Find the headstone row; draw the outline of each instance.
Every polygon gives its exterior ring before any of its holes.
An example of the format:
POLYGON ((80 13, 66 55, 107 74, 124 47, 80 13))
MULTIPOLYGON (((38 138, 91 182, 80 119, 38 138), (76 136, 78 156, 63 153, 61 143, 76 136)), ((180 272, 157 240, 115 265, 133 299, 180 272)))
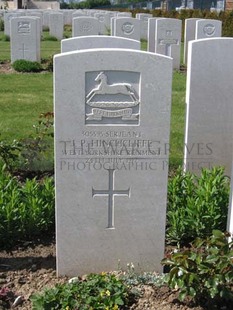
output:
MULTIPOLYGON (((83 50, 55 56, 55 86, 56 172, 57 230, 57 253, 58 273, 71 275, 115 269, 120 262, 124 267, 131 260, 140 271, 160 270, 160 261, 164 239, 168 148, 169 142, 169 130, 172 65, 171 58, 135 50, 111 49, 101 49, 87 50, 84 45, 91 42, 91 37, 87 37, 85 43, 82 38, 68 39, 82 43, 78 48, 83 50)), ((216 38, 193 41, 189 45, 187 81, 187 113, 185 143, 185 169, 197 173, 204 167, 210 168, 216 165, 223 165, 226 169, 226 174, 231 175, 233 130, 232 125, 232 107, 233 87, 231 78, 226 81, 225 77, 231 77, 233 38, 216 38), (206 58, 201 57, 205 52, 206 58)), ((229 207, 228 229, 232 232, 232 211, 229 207)), ((100 47, 100 37, 96 36, 98 42, 89 48, 100 47)), ((120 40, 108 36, 108 40, 120 40)))
MULTIPOLYGON (((114 12, 99 12, 88 10, 90 11, 77 11, 69 13, 72 21, 72 37, 92 35, 106 35, 110 30, 112 36, 124 37, 138 41, 147 37, 148 43, 148 51, 154 53, 165 55, 173 58, 173 69, 180 69, 181 31, 181 20, 168 18, 152 18, 152 14, 137 14, 136 18, 132 18, 130 14, 122 14, 114 12)), ((189 19, 185 23, 185 42, 184 61, 186 62, 187 47, 188 42, 193 39, 198 39, 206 37, 212 37, 221 36, 221 21, 211 20, 189 19)), ((60 40, 63 38, 63 28, 66 12, 53 11, 49 13, 46 11, 42 16, 42 12, 30 12, 26 14, 35 15, 39 19, 41 32, 44 24, 44 20, 48 17, 47 23, 50 30, 50 35, 55 37, 60 40)), ((16 13, 5 13, 5 19, 6 23, 5 30, 6 35, 10 30, 10 21, 14 16, 18 17, 26 12, 20 11, 16 13)), ((15 29, 11 30, 15 33, 15 29)))

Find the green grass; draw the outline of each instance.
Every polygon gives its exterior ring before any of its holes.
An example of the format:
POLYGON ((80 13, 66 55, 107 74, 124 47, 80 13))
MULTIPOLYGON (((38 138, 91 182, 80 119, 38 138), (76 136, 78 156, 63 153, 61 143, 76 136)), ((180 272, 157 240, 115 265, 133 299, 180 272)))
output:
POLYGON ((171 116, 171 120, 170 143, 170 166, 177 166, 182 164, 184 148, 183 146, 184 142, 185 118, 185 97, 186 75, 182 73, 178 72, 174 72, 173 79, 172 103, 171 116))
MULTIPOLYGON (((0 116, 0 127, 1 139, 5 139, 10 142, 14 139, 26 138, 34 132, 33 125, 37 123, 40 114, 53 110, 53 88, 52 73, 35 73, 33 74, 0 74, 0 107, 1 111, 0 116)), ((182 164, 183 156, 184 131, 185 117, 185 84, 186 78, 185 74, 178 72, 174 72, 173 79, 172 108, 171 118, 170 153, 170 165, 172 168, 182 164)), ((47 59, 55 54, 60 52, 60 41, 41 41, 41 57, 47 59)), ((10 42, 0 41, 0 62, 6 59, 10 60, 10 42)), ((142 41, 142 50, 146 50, 148 42, 142 41)))
POLYGON ((29 134, 34 132, 33 126, 38 120, 39 115, 44 112, 52 111, 53 107, 53 89, 52 74, 48 73, 43 74, 0 74, 0 86, 1 84, 0 97, 0 126, 1 138, 9 141, 16 139, 27 137, 29 134))

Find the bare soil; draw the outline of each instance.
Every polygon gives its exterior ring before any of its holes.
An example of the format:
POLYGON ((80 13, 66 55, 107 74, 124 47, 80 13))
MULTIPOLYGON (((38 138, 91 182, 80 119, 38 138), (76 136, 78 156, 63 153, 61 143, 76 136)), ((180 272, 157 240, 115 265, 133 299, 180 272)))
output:
MULTIPOLYGON (((0 251, 0 288, 8 288, 9 290, 7 297, 8 301, 7 303, 0 300, 0 310, 5 309, 22 309, 27 310, 32 309, 32 304, 29 297, 34 293, 39 293, 45 288, 53 287, 58 283, 66 283, 69 279, 66 277, 56 277, 56 262, 55 241, 53 236, 50 236, 43 239, 44 240, 39 239, 32 242, 30 241, 24 241, 14 248, 8 251, 4 250, 0 251), (18 302, 18 305, 13 306, 14 302, 18 302)), ((159 288, 147 285, 144 285, 137 288, 141 291, 141 297, 134 301, 132 305, 127 309, 134 310, 170 310, 186 310, 190 309, 194 310, 215 309, 230 310, 230 306, 226 305, 206 307, 192 304, 188 299, 185 303, 178 302, 178 291, 172 291, 166 287, 159 288)))
POLYGON ((1 73, 5 74, 16 73, 16 71, 11 67, 11 63, 9 62, 2 62, 4 63, 0 63, 0 73, 3 74, 1 73))

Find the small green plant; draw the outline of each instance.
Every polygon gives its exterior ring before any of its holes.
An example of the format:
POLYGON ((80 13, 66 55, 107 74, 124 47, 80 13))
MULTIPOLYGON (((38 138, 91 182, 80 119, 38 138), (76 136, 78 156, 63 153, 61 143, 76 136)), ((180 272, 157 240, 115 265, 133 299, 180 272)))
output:
POLYGON ((0 172, 0 219, 1 217, 0 226, 0 246, 9 247, 14 241, 26 238, 36 236, 44 232, 54 232, 55 218, 55 205, 54 182, 52 178, 45 178, 41 181, 27 179, 24 183, 20 183, 16 177, 14 177, 5 171, 5 167, 4 166, 0 172))
POLYGON ((183 301, 186 296, 191 296, 195 301, 208 303, 233 299, 233 293, 232 289, 233 283, 233 246, 232 242, 228 243, 227 236, 219 230, 213 230, 212 235, 205 239, 198 238, 191 244, 191 248, 181 251, 177 251, 173 253, 168 257, 162 260, 162 264, 171 268, 167 276, 167 283, 172 289, 177 288, 179 289, 179 299, 183 301))
POLYGON ((50 72, 53 72, 53 56, 51 56, 45 59, 41 59, 41 62, 43 65, 44 70, 46 70, 50 72))
POLYGON ((168 201, 167 224, 166 238, 169 243, 187 244, 198 237, 202 238, 211 235, 213 229, 224 230, 226 226, 229 197, 229 179, 224 174, 224 169, 220 167, 216 167, 211 170, 203 169, 200 178, 190 173, 185 173, 180 169, 174 177, 168 182, 168 201))
POLYGON ((47 36, 43 36, 42 40, 45 41, 58 41, 58 40, 55 36, 49 35, 45 35, 47 36))
POLYGON ((4 20, 0 18, 0 31, 4 31, 4 20))
POLYGON ((63 36, 64 38, 68 38, 72 37, 72 29, 71 25, 65 25, 64 28, 63 36))
POLYGON ((128 302, 129 291, 126 285, 114 275, 103 273, 101 274, 91 274, 87 276, 85 280, 79 280, 63 285, 58 285, 54 288, 45 290, 43 294, 36 294, 31 297, 33 306, 32 309, 39 310, 64 309, 95 310, 100 309, 117 310, 120 306, 127 305, 129 301, 128 302))
POLYGON ((2 160, 2 164, 5 165, 5 166, 8 171, 8 172, 13 173, 14 168, 17 167, 19 158, 19 153, 21 150, 21 145, 19 141, 15 140, 14 139, 12 143, 6 142, 8 141, 1 140, 0 143, 0 163, 2 160))
POLYGON ((133 292, 135 296, 140 296, 141 294, 139 287, 140 288, 144 285, 150 285, 159 287, 160 286, 164 285, 165 281, 164 282, 165 275, 163 274, 159 274, 155 272, 148 272, 140 273, 140 274, 135 272, 133 263, 128 263, 127 266, 127 270, 125 271, 120 271, 119 279, 120 278, 129 288, 130 286, 130 291, 133 292))
POLYGON ((24 60, 25 59, 20 59, 13 62, 12 66, 16 71, 21 72, 38 72, 42 71, 42 67, 40 63, 32 61, 24 60))

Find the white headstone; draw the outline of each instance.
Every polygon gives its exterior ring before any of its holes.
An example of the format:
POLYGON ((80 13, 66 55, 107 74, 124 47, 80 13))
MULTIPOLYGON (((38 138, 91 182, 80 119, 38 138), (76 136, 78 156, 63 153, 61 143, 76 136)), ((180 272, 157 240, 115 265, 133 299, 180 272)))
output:
POLYGON ((114 270, 120 266, 125 269, 128 262, 133 262, 137 271, 149 271, 154 270, 161 272, 161 260, 164 254, 168 163, 168 154, 167 147, 169 142, 172 69, 172 60, 167 57, 140 51, 117 49, 95 49, 67 53, 56 55, 54 63, 55 101, 56 184, 57 236, 57 274, 70 276, 114 270))
POLYGON ((73 19, 72 15, 72 11, 70 10, 63 10, 63 19, 64 25, 72 25, 72 17, 73 19))
POLYGON ((11 12, 4 12, 4 34, 8 36, 10 36, 10 20, 15 17, 19 17, 23 15, 21 13, 11 12))
POLYGON ((72 27, 72 36, 74 37, 83 36, 96 35, 100 34, 100 23, 98 19, 93 17, 87 16, 83 17, 79 17, 73 18, 72 27))
POLYGON ((111 18, 116 16, 116 13, 112 12, 106 12, 105 15, 105 30, 107 30, 107 33, 110 34, 111 30, 111 18))
POLYGON ((196 173, 200 173, 201 168, 210 168, 214 166, 224 166, 226 175, 230 176, 231 171, 233 139, 233 70, 233 60, 232 56, 233 52, 233 38, 214 38, 212 39, 205 39, 189 42, 188 60, 186 105, 187 103, 186 120, 185 145, 185 153, 184 166, 185 170, 196 173))
POLYGON ((185 23, 184 38, 184 56, 183 61, 185 65, 187 62, 188 47, 188 43, 193 40, 195 40, 196 34, 196 22, 201 19, 198 18, 188 18, 190 19, 185 19, 185 23))
POLYGON ((196 31, 195 38, 196 40, 206 38, 221 37, 222 35, 222 22, 217 20, 203 19, 196 21, 196 31))
POLYGON ((41 33, 42 35, 43 27, 43 16, 42 12, 36 12, 34 11, 30 12, 32 11, 27 11, 26 14, 26 16, 38 17, 39 18, 40 28, 41 33))
POLYGON ((21 59, 40 62, 40 19, 37 17, 28 17, 24 16, 22 17, 16 17, 11 19, 11 35, 10 33, 11 39, 11 60, 12 64, 15 60, 21 59))
POLYGON ((153 17, 153 15, 151 14, 142 13, 138 13, 137 15, 136 13, 136 18, 140 20, 141 22, 141 27, 140 25, 141 31, 141 39, 147 40, 148 34, 148 19, 153 17))
POLYGON ((109 15, 106 15, 105 12, 99 12, 94 14, 94 17, 98 19, 100 26, 100 34, 105 35, 107 35, 110 18, 109 15))
POLYGON ((61 13, 51 13, 49 16, 49 27, 50 35, 55 37, 59 40, 61 40, 63 37, 64 26, 63 19, 63 14, 61 13))
POLYGON ((120 48, 131 49, 140 50, 141 46, 141 42, 139 41, 134 40, 121 37, 103 36, 91 36, 83 37, 85 36, 81 37, 80 37, 65 39, 61 41, 61 51, 62 53, 67 52, 78 50, 86 49, 101 48, 120 48))
POLYGON ((118 12, 117 14, 117 18, 126 17, 132 17, 132 13, 130 12, 118 12))
POLYGON ((181 35, 182 21, 177 19, 168 18, 164 18, 162 19, 157 19, 156 22, 155 48, 155 52, 159 54, 165 55, 173 58, 173 68, 176 69, 180 69, 180 53, 181 39, 181 35))
POLYGON ((110 34, 111 36, 115 36, 115 23, 116 17, 111 17, 110 20, 110 34))
POLYGON ((49 28, 49 18, 50 12, 48 11, 44 11, 43 14, 43 19, 42 24, 43 22, 43 28, 49 28))
POLYGON ((151 52, 155 53, 155 46, 156 46, 155 42, 156 26, 156 20, 161 18, 159 17, 155 18, 149 18, 148 23, 148 32, 147 45, 147 49, 150 53, 151 52))
POLYGON ((72 13, 72 18, 81 17, 83 17, 87 15, 85 12, 81 11, 76 11, 72 13))
POLYGON ((124 37, 140 41, 140 31, 141 21, 137 19, 128 17, 120 17, 122 18, 118 18, 114 19, 114 34, 115 36, 124 37))

